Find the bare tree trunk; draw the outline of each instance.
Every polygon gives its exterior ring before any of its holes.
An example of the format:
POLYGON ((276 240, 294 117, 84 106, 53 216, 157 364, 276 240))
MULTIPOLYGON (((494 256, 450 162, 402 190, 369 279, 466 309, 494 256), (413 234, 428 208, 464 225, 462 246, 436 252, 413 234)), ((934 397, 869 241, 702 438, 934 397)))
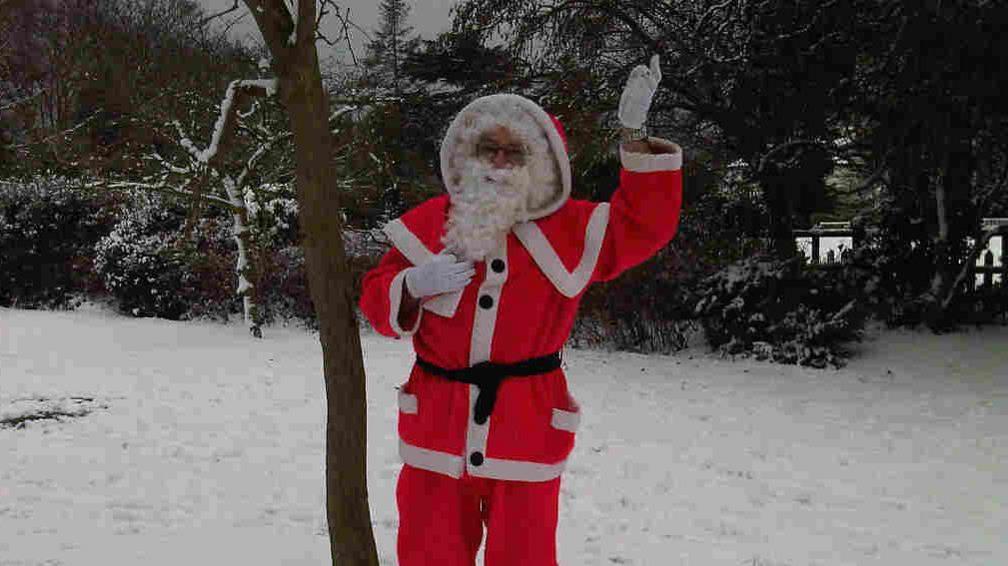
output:
POLYGON ((327 397, 326 461, 327 509, 333 564, 339 566, 378 565, 366 489, 366 401, 365 378, 359 332, 351 294, 352 285, 342 238, 338 194, 331 179, 330 134, 325 117, 329 114, 316 57, 295 70, 295 76, 307 78, 290 97, 287 105, 294 134, 299 207, 304 239, 303 244, 311 294, 319 321, 327 397))
POLYGON ((793 235, 791 196, 788 193, 787 180, 781 175, 766 175, 760 181, 761 186, 767 202, 770 214, 770 234, 772 242, 772 249, 775 257, 781 260, 787 260, 797 256, 797 247, 793 235))
POLYGON ((332 565, 337 566, 377 566, 378 562, 369 509, 366 482, 366 401, 365 378, 359 332, 352 296, 352 288, 342 236, 339 195, 332 178, 331 133, 328 126, 328 100, 323 87, 315 43, 316 0, 298 0, 296 26, 282 0, 244 0, 270 50, 279 82, 279 95, 289 115, 294 140, 299 211, 310 291, 318 317, 327 399, 326 454, 326 496, 332 565))

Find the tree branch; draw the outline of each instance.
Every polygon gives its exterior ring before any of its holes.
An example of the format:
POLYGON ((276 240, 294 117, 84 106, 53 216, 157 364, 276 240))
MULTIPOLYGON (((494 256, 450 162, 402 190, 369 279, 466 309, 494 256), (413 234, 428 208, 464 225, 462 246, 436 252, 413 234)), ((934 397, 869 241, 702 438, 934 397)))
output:
POLYGON ((48 143, 61 136, 65 136, 83 127, 95 118, 102 109, 99 108, 89 116, 77 124, 67 129, 52 134, 42 139, 23 143, 4 146, 7 149, 24 149, 35 145, 48 143))
POLYGON ((892 150, 890 150, 883 156, 881 164, 878 167, 869 177, 869 178, 856 188, 854 192, 858 194, 862 193, 870 188, 881 179, 888 169, 888 163, 892 150))
POLYGON ((27 96, 7 103, 0 107, 0 112, 5 111, 16 106, 23 104, 32 100, 42 95, 45 91, 44 89, 40 89, 33 94, 27 96))
POLYGON ((217 18, 222 17, 239 9, 238 5, 240 0, 234 0, 232 7, 220 12, 216 14, 211 15, 203 19, 199 23, 200 27, 204 26, 211 21, 217 18))
POLYGON ((193 171, 191 167, 185 167, 185 168, 175 165, 155 151, 147 156, 143 157, 144 160, 155 161, 161 164, 163 168, 172 173, 184 175, 192 173, 193 171))
MULTIPOLYGON (((225 96, 221 103, 221 112, 215 125, 210 144, 207 148, 200 151, 186 138, 181 142, 198 161, 211 165, 215 163, 222 147, 229 144, 236 128, 239 117, 239 110, 248 96, 265 97, 275 94, 277 81, 269 79, 259 79, 257 80, 235 80, 230 83, 225 96)), ((181 131, 181 127, 176 121, 176 126, 181 131)))
POLYGON ((288 44, 288 39, 294 28, 294 22, 283 0, 243 0, 256 22, 270 51, 276 59, 281 59, 274 68, 283 69, 289 66, 281 60, 288 58, 292 48, 288 44))
POLYGON ((248 174, 254 169, 257 162, 263 156, 277 143, 283 140, 288 139, 292 136, 292 132, 285 132, 272 138, 260 146, 257 150, 247 161, 245 166, 239 176, 236 182, 236 186, 240 188, 244 186, 248 174))
POLYGON ((148 183, 125 181, 99 181, 91 183, 85 184, 83 188, 104 188, 112 190, 134 189, 138 189, 185 197, 192 199, 201 198, 232 211, 234 210, 234 206, 226 199, 212 195, 208 195, 187 191, 171 186, 165 181, 158 183, 148 183))
POLYGON ((771 157, 783 152, 789 149, 802 146, 823 147, 822 143, 812 140, 794 140, 777 146, 772 149, 762 157, 757 168, 756 174, 761 175, 764 173, 765 169, 769 162, 771 157))

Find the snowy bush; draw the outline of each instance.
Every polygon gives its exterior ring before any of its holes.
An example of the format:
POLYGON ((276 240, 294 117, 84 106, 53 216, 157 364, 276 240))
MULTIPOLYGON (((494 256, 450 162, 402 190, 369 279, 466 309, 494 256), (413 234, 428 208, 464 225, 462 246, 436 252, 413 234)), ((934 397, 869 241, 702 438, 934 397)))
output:
POLYGON ((191 297, 192 275, 188 272, 184 254, 177 246, 178 221, 171 213, 154 203, 146 202, 142 206, 126 211, 111 232, 98 243, 95 252, 95 267, 107 290, 117 300, 120 311, 139 317, 158 317, 178 320, 187 310, 187 298, 191 297))
POLYGON ((840 270, 803 269, 800 258, 784 261, 758 256, 731 265, 702 281, 695 291, 694 315, 700 320, 709 345, 727 355, 752 355, 759 359, 823 368, 829 365, 840 368, 849 354, 844 345, 861 337, 865 311, 862 298, 856 286, 840 270))
POLYGON ((267 184, 254 188, 246 188, 244 195, 244 201, 248 212, 249 224, 256 242, 262 247, 283 248, 297 243, 299 239, 298 209, 293 187, 282 184, 267 184))
POLYGON ((111 229, 111 216, 106 211, 109 198, 87 193, 71 180, 55 177, 42 177, 23 183, 0 183, 0 305, 33 308, 67 308, 73 306, 73 297, 92 286, 93 276, 90 266, 91 247, 111 229))
POLYGON ((152 194, 136 194, 122 211, 112 231, 97 243, 94 252, 95 269, 108 293, 115 299, 121 312, 139 317, 158 317, 172 319, 186 319, 198 317, 224 318, 239 307, 234 294, 234 255, 229 222, 210 213, 194 227, 194 232, 187 237, 183 233, 187 212, 184 206, 152 194))

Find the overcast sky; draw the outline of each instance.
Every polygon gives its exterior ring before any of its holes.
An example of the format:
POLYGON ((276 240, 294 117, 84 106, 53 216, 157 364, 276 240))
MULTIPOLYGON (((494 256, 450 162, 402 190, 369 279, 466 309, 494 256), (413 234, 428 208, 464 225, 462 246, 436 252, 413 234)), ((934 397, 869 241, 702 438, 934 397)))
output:
MULTIPOLYGON (((414 29, 417 34, 426 39, 430 39, 450 26, 450 9, 458 0, 406 0, 411 7, 408 22, 414 29)), ((369 33, 378 26, 379 14, 379 0, 339 0, 335 2, 345 11, 349 7, 352 22, 369 33)), ((258 44, 261 39, 250 14, 248 14, 243 2, 239 2, 240 11, 227 16, 232 19, 240 13, 244 16, 243 20, 232 29, 235 36, 253 38, 258 44)), ((198 0, 210 14, 217 13, 231 7, 234 0, 198 0)), ((331 41, 342 36, 342 29, 334 18, 328 17, 328 25, 323 22, 323 31, 331 41)), ((361 55, 362 46, 368 40, 361 33, 356 31, 352 37, 357 55, 361 55)), ((324 43, 320 43, 320 53, 327 47, 324 43)))

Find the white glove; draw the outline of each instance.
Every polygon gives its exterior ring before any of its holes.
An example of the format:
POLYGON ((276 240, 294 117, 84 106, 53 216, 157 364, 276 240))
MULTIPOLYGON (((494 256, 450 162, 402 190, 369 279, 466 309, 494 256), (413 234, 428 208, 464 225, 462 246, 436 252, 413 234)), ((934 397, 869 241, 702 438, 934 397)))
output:
POLYGON ((632 70, 620 98, 618 114, 618 118, 623 126, 633 129, 638 129, 644 126, 655 92, 661 79, 661 73, 659 63, 659 57, 656 53, 650 60, 650 69, 640 64, 632 70))
POLYGON ((409 293, 414 297, 418 299, 459 290, 465 287, 475 274, 475 270, 472 262, 460 261, 453 255, 449 253, 437 255, 429 262, 406 269, 404 280, 409 293))

